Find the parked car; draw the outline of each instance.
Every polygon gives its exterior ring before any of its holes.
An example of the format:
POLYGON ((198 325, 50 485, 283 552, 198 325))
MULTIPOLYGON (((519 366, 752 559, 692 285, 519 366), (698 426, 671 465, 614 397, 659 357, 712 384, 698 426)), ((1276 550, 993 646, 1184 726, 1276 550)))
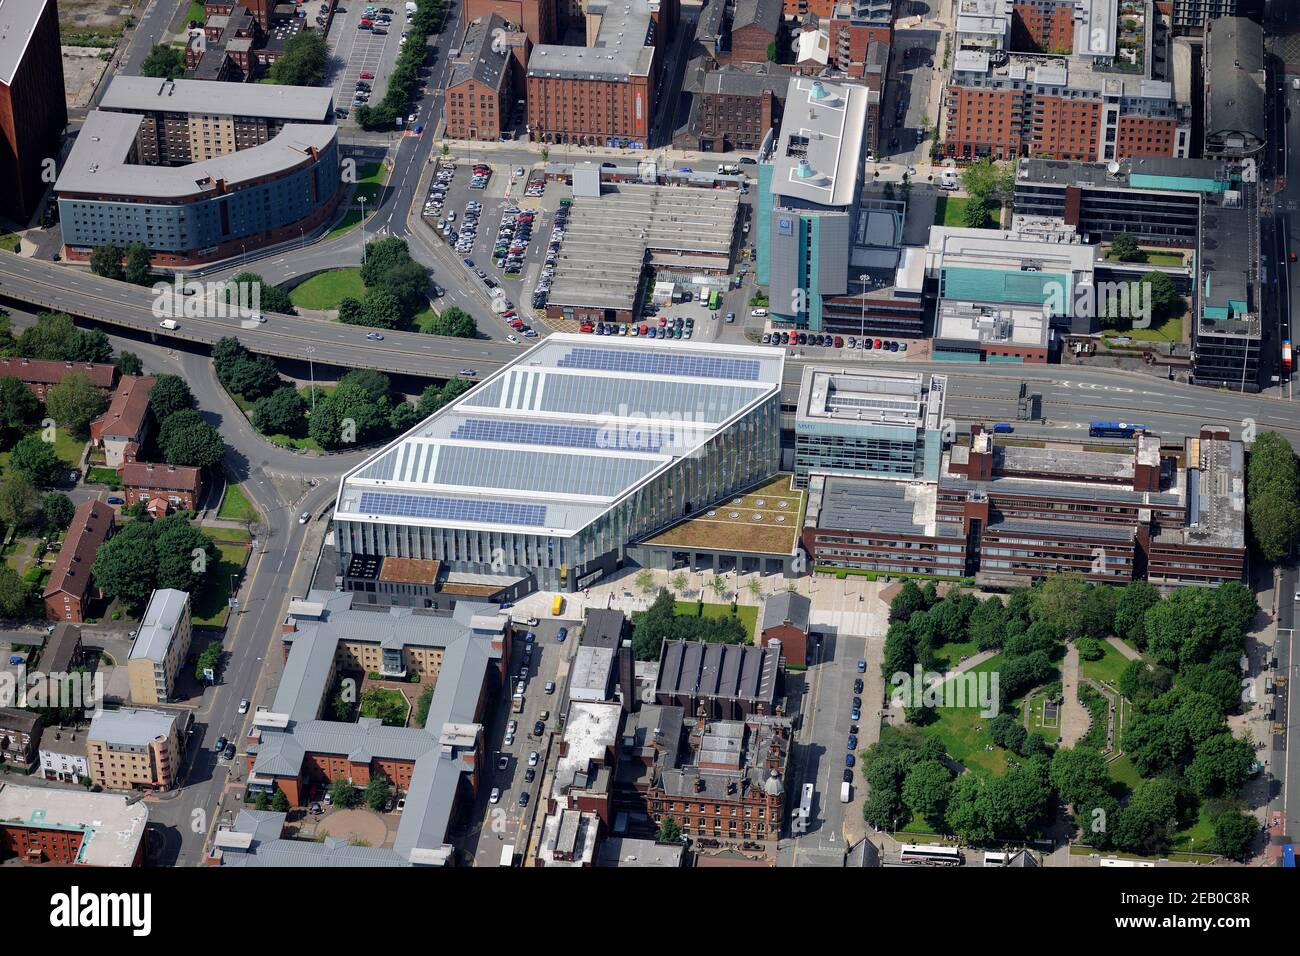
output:
POLYGON ((237 752, 236 747, 234 743, 228 743, 223 754, 224 759, 229 760, 235 759, 237 752))
POLYGON ((533 736, 540 737, 544 735, 545 731, 545 724, 539 720, 533 724, 533 736))
POLYGON ((224 735, 220 735, 213 747, 213 752, 217 754, 223 753, 228 743, 228 738, 224 735))
POLYGON ((106 499, 107 503, 111 505, 122 505, 126 503, 123 498, 116 496, 111 496, 106 499))
POLYGON ((510 758, 509 755, 503 753, 498 756, 497 763, 497 769, 500 771, 508 771, 510 758))
POLYGON ((501 791, 499 787, 493 787, 490 793, 489 800, 491 804, 499 803, 501 796, 501 791))
POLYGON ((535 768, 529 767, 525 769, 524 778, 525 782, 531 783, 535 778, 536 773, 535 768))
POLYGON ((557 643, 563 643, 567 637, 567 627, 562 627, 557 630, 556 637, 557 643))
POLYGON ((854 754, 848 752, 845 756, 845 764, 846 768, 850 768, 854 767, 856 762, 854 754))
POLYGON ((539 753, 535 750, 530 752, 527 763, 528 767, 537 767, 540 757, 539 753))

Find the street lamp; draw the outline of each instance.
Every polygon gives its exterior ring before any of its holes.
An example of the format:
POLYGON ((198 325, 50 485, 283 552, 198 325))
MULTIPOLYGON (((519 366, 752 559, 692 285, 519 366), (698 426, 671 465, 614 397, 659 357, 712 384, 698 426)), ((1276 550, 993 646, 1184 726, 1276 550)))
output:
POLYGON ((363 242, 363 267, 366 261, 365 238, 365 228, 364 224, 365 216, 364 210, 365 202, 365 195, 359 197, 359 201, 361 208, 361 230, 363 242))

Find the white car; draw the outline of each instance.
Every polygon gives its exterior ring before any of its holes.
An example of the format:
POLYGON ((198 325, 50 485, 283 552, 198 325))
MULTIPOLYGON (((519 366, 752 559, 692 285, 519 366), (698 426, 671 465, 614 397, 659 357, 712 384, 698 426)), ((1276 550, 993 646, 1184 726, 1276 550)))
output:
POLYGON ((310 519, 310 512, 304 512, 299 515, 298 522, 301 525, 308 523, 310 519))
POLYGON ((241 699, 238 709, 238 713, 241 715, 247 714, 250 704, 249 700, 245 698, 246 699, 241 699))
POLYGON ((418 113, 410 113, 407 119, 408 124, 415 124, 418 119, 418 113))
POLYGON ((512 333, 507 336, 507 341, 511 344, 520 344, 520 339, 512 333))
POLYGON ((537 767, 539 760, 539 753, 535 750, 530 752, 527 763, 528 767, 537 767))
POLYGON ((501 790, 497 787, 493 787, 490 793, 489 800, 490 804, 495 804, 499 802, 501 798, 501 790))

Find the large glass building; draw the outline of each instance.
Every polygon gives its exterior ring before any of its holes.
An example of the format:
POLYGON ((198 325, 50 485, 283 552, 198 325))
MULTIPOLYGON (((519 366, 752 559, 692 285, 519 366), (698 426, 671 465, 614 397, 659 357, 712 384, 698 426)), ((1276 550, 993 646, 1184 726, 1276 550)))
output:
POLYGON ((873 476, 936 481, 943 451, 946 377, 932 374, 927 385, 922 374, 867 371, 805 365, 795 422, 795 488, 808 488, 810 474, 853 477, 873 476))
POLYGON ((336 515, 336 547, 342 576, 356 555, 436 560, 453 572, 531 579, 539 590, 574 590, 624 565, 629 545, 774 474, 780 466, 780 394, 784 356, 781 350, 689 342, 657 343, 556 333, 354 469, 342 479, 336 515))

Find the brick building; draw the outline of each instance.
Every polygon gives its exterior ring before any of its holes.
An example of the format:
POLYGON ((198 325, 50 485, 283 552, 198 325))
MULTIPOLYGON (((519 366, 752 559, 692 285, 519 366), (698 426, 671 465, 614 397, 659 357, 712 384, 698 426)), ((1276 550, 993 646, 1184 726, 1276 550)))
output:
POLYGON ((0 192, 0 213, 26 225, 45 193, 47 184, 42 177, 47 159, 59 156, 62 133, 68 121, 61 57, 58 12, 55 0, 4 0, 2 14, 3 30, 0 34, 0 181, 6 185, 0 192))
POLYGON ((450 60, 445 89, 446 117, 446 137, 458 140, 499 141, 510 120, 515 83, 513 78, 517 63, 506 36, 514 33, 524 45, 528 41, 496 13, 470 21, 458 46, 459 54, 450 60))
POLYGON ((764 601, 759 622, 757 644, 766 649, 775 641, 777 650, 787 663, 801 666, 807 662, 809 649, 811 599, 805 596, 789 590, 775 592, 764 601))
POLYGON ((91 571, 98 548, 114 531, 114 511, 110 506, 95 499, 78 504, 42 597, 49 620, 80 624, 89 601, 100 596, 93 584, 91 571))
POLYGON ((681 707, 685 713, 699 713, 701 707, 710 718, 737 720, 756 715, 774 714, 779 710, 778 695, 781 676, 779 654, 765 648, 746 645, 722 645, 674 640, 663 642, 654 694, 656 703, 681 707))
POLYGON ((32 711, 5 707, 0 709, 0 760, 9 765, 24 768, 31 767, 37 759, 42 731, 41 717, 32 711))
POLYGON ((119 710, 102 712, 92 720, 87 736, 87 757, 92 781, 107 789, 164 791, 173 789, 177 784, 181 766, 185 728, 192 715, 188 712, 178 712, 125 708, 119 710))
POLYGON ((530 135, 541 142, 602 146, 648 147, 664 49, 675 33, 678 15, 678 0, 631 0, 627 4, 592 0, 587 5, 585 46, 537 45, 529 58, 527 77, 527 112, 530 135))
POLYGON ((1016 0, 1012 4, 1011 32, 1012 48, 1024 52, 1067 54, 1087 51, 1074 49, 1075 31, 1074 0, 1016 0))
POLYGON ((677 148, 716 152, 758 149, 770 128, 779 127, 790 71, 773 63, 764 66, 724 67, 712 70, 698 69, 689 91, 693 98, 689 124, 674 140, 677 148))
POLYGON ((13 856, 28 864, 52 864, 58 866, 128 867, 143 865, 149 812, 147 804, 142 801, 130 802, 125 796, 0 783, 0 862, 13 856))
POLYGON ((132 453, 132 446, 137 448, 144 443, 149 425, 149 397, 156 378, 149 376, 122 376, 103 415, 90 423, 91 442, 104 449, 107 467, 116 469, 121 467, 132 453))
POLYGON ((106 363, 78 363, 22 358, 0 357, 0 377, 16 378, 28 386, 36 397, 43 402, 50 388, 60 383, 71 374, 83 374, 97 387, 106 391, 112 388, 116 369, 114 365, 106 363))
POLYGON ((555 43, 561 36, 556 0, 466 0, 464 6, 466 22, 488 18, 495 15, 508 23, 517 25, 527 37, 531 46, 555 43))
POLYGON ((129 459, 118 469, 122 484, 123 497, 129 505, 161 498, 169 510, 193 511, 198 509, 203 496, 202 470, 196 467, 138 462, 129 459))
POLYGON ((893 29, 887 3, 882 6, 861 0, 850 0, 835 4, 828 28, 836 68, 847 77, 865 79, 869 88, 882 93, 893 40, 893 29))
POLYGON ((768 52, 776 52, 778 56, 788 45, 788 35, 782 11, 782 0, 736 0, 729 33, 729 48, 725 62, 738 63, 765 64, 774 59, 768 52))

